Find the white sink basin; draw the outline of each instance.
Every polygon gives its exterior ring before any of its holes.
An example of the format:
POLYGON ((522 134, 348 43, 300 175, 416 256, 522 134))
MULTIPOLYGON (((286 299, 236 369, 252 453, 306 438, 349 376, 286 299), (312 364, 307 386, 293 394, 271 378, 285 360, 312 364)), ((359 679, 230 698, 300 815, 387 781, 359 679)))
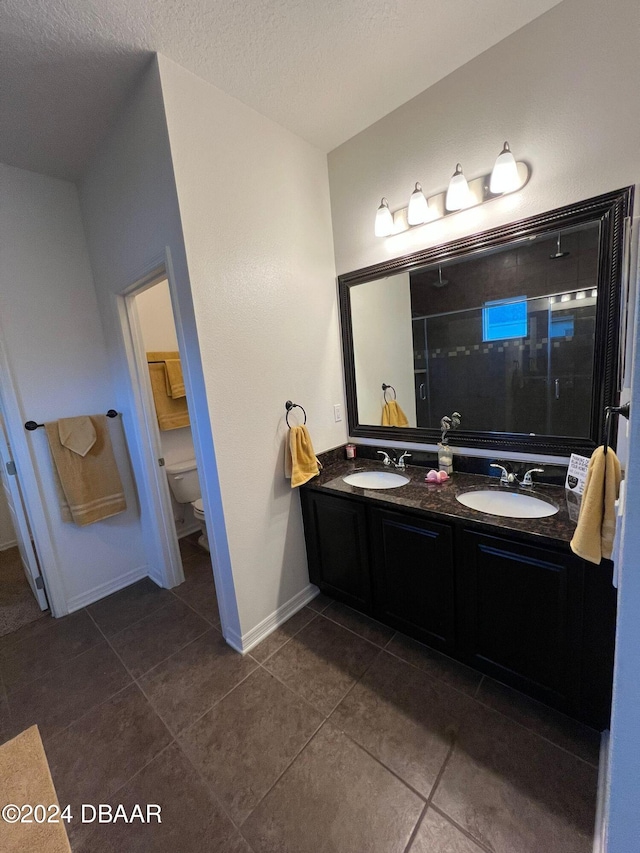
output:
POLYGON ((404 485, 410 482, 409 478, 402 475, 386 471, 363 471, 354 473, 343 477, 343 481, 348 484, 357 487, 371 489, 383 489, 396 488, 404 485))
POLYGON ((455 497, 458 501, 469 508, 493 515, 515 518, 540 518, 554 515, 558 512, 558 508, 545 500, 521 492, 491 489, 464 492, 455 497))

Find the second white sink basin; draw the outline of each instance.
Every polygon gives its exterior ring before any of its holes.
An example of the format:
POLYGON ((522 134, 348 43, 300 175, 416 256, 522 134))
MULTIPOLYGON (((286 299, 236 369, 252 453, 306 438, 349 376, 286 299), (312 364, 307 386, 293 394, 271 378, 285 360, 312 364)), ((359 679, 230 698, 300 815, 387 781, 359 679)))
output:
POLYGON ((357 487, 371 489, 381 489, 396 488, 404 485, 410 482, 409 478, 402 475, 386 471, 360 471, 343 477, 343 481, 348 484, 357 487))
POLYGON ((455 496, 458 501, 469 508, 493 515, 515 518, 540 518, 555 515, 559 508, 543 499, 522 492, 492 489, 486 489, 466 492, 455 496))

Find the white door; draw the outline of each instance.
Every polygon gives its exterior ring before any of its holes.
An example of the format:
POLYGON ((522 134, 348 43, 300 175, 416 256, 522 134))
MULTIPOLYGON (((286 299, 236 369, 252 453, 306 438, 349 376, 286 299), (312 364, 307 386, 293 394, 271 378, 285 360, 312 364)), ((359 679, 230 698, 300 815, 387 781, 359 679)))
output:
POLYGON ((26 578, 41 609, 45 611, 49 607, 45 593, 44 586, 32 540, 30 530, 26 516, 23 501, 3 423, 0 416, 0 478, 2 482, 2 487, 9 509, 26 578))

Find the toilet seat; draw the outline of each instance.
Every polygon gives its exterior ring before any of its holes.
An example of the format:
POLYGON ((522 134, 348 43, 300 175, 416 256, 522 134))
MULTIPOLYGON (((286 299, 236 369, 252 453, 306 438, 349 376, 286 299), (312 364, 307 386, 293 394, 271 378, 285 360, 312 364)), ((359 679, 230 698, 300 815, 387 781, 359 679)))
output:
POLYGON ((193 508, 195 518, 204 518, 204 512, 202 499, 198 498, 191 504, 193 508))

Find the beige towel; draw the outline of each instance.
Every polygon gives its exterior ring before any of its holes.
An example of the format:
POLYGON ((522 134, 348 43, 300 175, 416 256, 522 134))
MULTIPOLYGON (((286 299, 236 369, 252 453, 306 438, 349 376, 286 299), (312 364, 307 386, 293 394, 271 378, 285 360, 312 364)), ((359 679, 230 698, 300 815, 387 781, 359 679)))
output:
POLYGON ((619 461, 614 451, 610 447, 605 456, 603 447, 597 447, 589 462, 578 522, 574 535, 570 543, 571 550, 580 557, 598 565, 602 558, 611 558, 616 523, 615 502, 618 497, 621 479, 621 470, 619 461))
POLYGON ((94 445, 97 439, 96 432, 90 417, 86 416, 67 418, 58 420, 59 439, 61 444, 82 457, 84 457, 94 445))
MULTIPOLYGON (((53 783, 46 756, 37 726, 33 726, 0 746, 0 775, 2 794, 2 807, 9 803, 21 806, 25 804, 51 806, 60 805, 53 783)), ((58 822, 35 822, 39 815, 31 814, 31 823, 10 823, 0 818, 0 849, 5 853, 25 853, 33 851, 40 853, 72 853, 67 837, 65 822, 48 809, 46 817, 58 818, 58 822)))
POLYGON ((394 400, 384 404, 382 415, 382 426, 389 426, 404 427, 408 426, 408 421, 404 413, 396 401, 394 400))
POLYGON ((190 422, 186 398, 174 399, 167 394, 167 383, 166 364, 161 361, 148 364, 153 395, 159 429, 165 431, 189 426, 190 422))
POLYGON ((61 443, 58 421, 46 423, 45 428, 53 460, 56 483, 63 519, 84 526, 120 513, 127 508, 122 484, 114 457, 106 416, 93 414, 90 419, 96 434, 96 441, 85 456, 81 456, 61 443))
POLYGON ((285 476, 291 479, 291 488, 298 487, 319 474, 320 464, 316 457, 308 430, 304 424, 290 428, 285 450, 285 476))

